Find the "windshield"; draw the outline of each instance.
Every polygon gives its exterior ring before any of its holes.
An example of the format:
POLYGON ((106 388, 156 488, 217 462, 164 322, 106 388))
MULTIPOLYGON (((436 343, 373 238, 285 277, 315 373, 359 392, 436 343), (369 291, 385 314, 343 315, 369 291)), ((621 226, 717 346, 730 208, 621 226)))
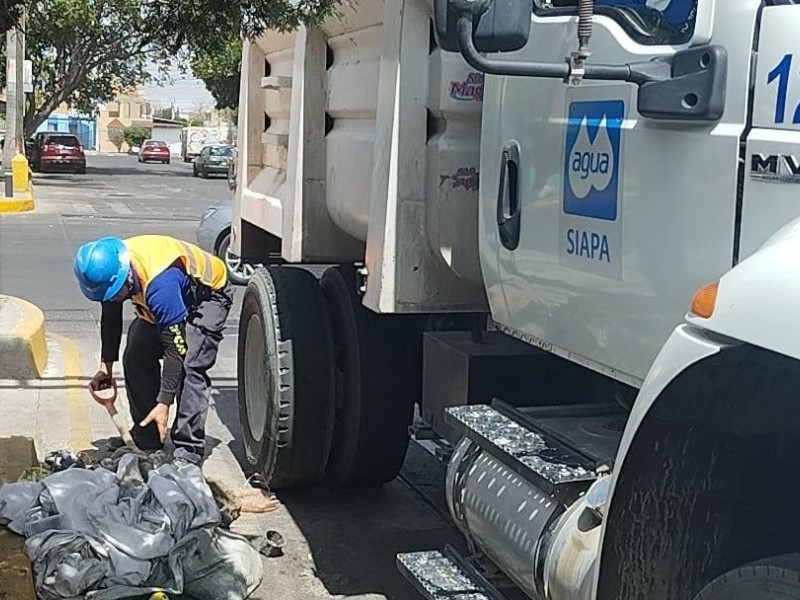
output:
MULTIPOLYGON (((635 40, 647 44, 678 44, 688 42, 694 30, 697 8, 697 0, 595 0, 595 13, 610 16, 621 23, 635 40)), ((542 0, 536 0, 537 12, 543 14, 563 14, 567 12, 574 12, 579 0, 552 0, 552 9, 545 9, 542 0)))
POLYGON ((65 146, 76 147, 80 145, 80 143, 76 137, 72 136, 67 136, 51 135, 46 138, 46 143, 49 144, 65 146))
POLYGON ((210 147, 210 156, 231 156, 232 147, 210 147))

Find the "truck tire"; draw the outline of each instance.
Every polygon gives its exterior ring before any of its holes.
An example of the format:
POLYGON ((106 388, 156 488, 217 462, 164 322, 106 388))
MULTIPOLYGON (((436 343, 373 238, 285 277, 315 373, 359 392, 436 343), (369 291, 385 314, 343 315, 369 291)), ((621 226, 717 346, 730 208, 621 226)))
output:
POLYGON ((324 300, 317 279, 310 273, 299 268, 271 266, 258 269, 249 282, 245 293, 239 327, 238 356, 239 408, 247 466, 252 473, 261 473, 272 489, 298 488, 315 484, 324 478, 333 430, 334 408, 334 379, 331 329, 324 300))
POLYGON ((356 293, 356 273, 352 266, 336 266, 325 271, 319 283, 327 303, 333 330, 334 361, 336 373, 336 419, 328 471, 329 480, 342 485, 378 486, 395 479, 404 461, 409 439, 408 428, 412 421, 414 405, 420 394, 421 380, 421 365, 416 363, 421 355, 414 350, 416 344, 421 349, 421 332, 416 340, 412 317, 393 315, 379 315, 363 307, 356 293))
POLYGON ((714 580, 695 596, 695 600, 800 600, 800 555, 792 554, 762 560, 742 566, 726 573, 714 580))

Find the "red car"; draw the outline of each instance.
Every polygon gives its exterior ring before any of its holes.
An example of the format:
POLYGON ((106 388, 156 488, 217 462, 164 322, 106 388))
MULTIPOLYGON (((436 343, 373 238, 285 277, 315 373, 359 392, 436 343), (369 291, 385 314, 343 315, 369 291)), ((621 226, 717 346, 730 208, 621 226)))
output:
POLYGON ((86 159, 84 150, 77 136, 70 134, 54 133, 41 136, 40 140, 34 146, 31 158, 31 166, 33 170, 43 172, 60 168, 82 174, 86 174, 86 159))
POLYGON ((166 164, 170 164, 170 150, 165 141, 146 140, 142 145, 139 151, 138 158, 138 162, 143 163, 150 161, 166 164))

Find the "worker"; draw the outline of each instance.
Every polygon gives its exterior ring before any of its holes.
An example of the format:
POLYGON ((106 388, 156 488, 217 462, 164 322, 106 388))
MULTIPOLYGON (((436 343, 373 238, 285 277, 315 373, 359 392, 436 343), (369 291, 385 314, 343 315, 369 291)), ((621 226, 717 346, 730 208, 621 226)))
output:
MULTIPOLYGON (((116 387, 112 366, 118 361, 123 327, 123 303, 130 298, 136 315, 129 327, 123 359, 123 370, 133 422, 130 434, 141 450, 161 449, 166 438, 170 407, 177 402, 176 414, 170 433, 175 462, 201 464, 205 454, 205 426, 209 402, 210 386, 208 370, 214 365, 233 298, 233 289, 228 281, 225 263, 192 244, 164 235, 143 235, 124 239, 106 237, 86 243, 79 248, 74 259, 74 272, 85 298, 102 303, 101 330, 101 365, 88 386, 94 392, 116 387)), ((121 438, 113 438, 114 445, 121 446, 121 438)))

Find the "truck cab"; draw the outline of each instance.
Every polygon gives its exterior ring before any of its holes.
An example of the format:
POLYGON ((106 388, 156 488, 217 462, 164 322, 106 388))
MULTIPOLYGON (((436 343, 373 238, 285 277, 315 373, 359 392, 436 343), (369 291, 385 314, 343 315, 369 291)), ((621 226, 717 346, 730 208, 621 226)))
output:
POLYGON ((471 550, 466 557, 451 549, 401 554, 397 565, 425 598, 501 598, 511 589, 536 600, 800 598, 800 521, 794 509, 799 444, 800 320, 793 314, 800 292, 795 273, 799 253, 800 113, 799 4, 784 0, 388 0, 345 9, 344 16, 291 34, 268 33, 245 48, 242 96, 245 111, 233 238, 238 253, 258 263, 278 251, 284 264, 267 267, 248 284, 240 329, 240 403, 250 466, 289 486, 329 481, 378 485, 396 474, 406 449, 405 430, 429 427, 442 441, 448 510, 471 550), (330 264, 321 278, 298 266, 330 264))

